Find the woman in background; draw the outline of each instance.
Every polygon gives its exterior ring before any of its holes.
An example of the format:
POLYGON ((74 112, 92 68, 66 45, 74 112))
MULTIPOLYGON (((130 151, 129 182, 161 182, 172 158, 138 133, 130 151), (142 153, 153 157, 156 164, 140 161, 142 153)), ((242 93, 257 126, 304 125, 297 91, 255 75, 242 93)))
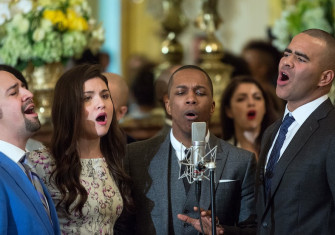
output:
POLYGON ((267 127, 276 120, 275 114, 272 110, 269 104, 268 94, 266 94, 260 84, 254 79, 248 76, 240 76, 234 78, 226 88, 222 96, 220 114, 222 129, 222 138, 227 141, 236 146, 250 151, 256 154, 257 159, 259 154, 262 135, 267 127))
POLYGON ((54 99, 52 109, 52 120, 54 129, 51 142, 51 153, 45 149, 33 152, 30 156, 35 165, 37 171, 47 186, 55 203, 59 219, 62 234, 113 234, 113 226, 123 209, 132 209, 132 202, 129 185, 130 179, 122 168, 122 161, 125 154, 125 143, 118 125, 107 81, 97 65, 84 64, 75 67, 64 73, 57 82, 54 93, 54 99))

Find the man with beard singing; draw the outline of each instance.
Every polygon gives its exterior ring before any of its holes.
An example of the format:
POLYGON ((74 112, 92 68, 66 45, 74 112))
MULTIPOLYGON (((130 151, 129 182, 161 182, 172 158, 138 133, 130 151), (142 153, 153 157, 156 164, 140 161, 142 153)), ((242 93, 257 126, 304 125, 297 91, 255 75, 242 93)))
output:
POLYGON ((54 205, 48 192, 42 182, 40 181, 33 168, 30 167, 25 148, 27 141, 41 126, 37 115, 34 110, 33 95, 27 88, 27 83, 24 77, 18 70, 6 65, 0 65, 0 169, 0 234, 60 234, 59 225, 54 205))

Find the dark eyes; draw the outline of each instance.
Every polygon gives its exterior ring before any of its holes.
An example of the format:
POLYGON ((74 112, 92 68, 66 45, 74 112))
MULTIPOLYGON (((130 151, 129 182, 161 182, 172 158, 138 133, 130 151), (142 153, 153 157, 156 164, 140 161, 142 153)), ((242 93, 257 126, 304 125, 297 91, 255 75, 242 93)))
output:
POLYGON ((306 60, 302 58, 298 57, 298 60, 301 62, 306 62, 306 60))
MULTIPOLYGON (((103 94, 101 95, 102 99, 107 100, 111 98, 110 94, 108 93, 103 94)), ((88 101, 92 100, 92 96, 85 96, 83 99, 84 102, 88 102, 88 101)))
POLYGON ((106 100, 112 97, 110 95, 109 93, 106 93, 102 95, 102 98, 106 100))
MULTIPOLYGON (((296 56, 297 60, 300 62, 306 62, 306 59, 297 55, 296 56)), ((284 52, 283 57, 287 57, 291 54, 289 53, 285 53, 284 52)))
POLYGON ((91 96, 87 96, 83 98, 83 101, 86 102, 90 101, 92 98, 91 96))
MULTIPOLYGON (((202 91, 196 90, 195 93, 196 95, 201 96, 202 96, 206 95, 206 93, 202 91)), ((176 94, 177 96, 181 96, 182 95, 187 93, 184 91, 177 91, 176 94)))
MULTIPOLYGON (((246 100, 248 98, 246 97, 240 97, 236 99, 237 102, 241 102, 246 100)), ((253 96, 252 98, 255 100, 263 100, 263 97, 261 96, 253 96)))

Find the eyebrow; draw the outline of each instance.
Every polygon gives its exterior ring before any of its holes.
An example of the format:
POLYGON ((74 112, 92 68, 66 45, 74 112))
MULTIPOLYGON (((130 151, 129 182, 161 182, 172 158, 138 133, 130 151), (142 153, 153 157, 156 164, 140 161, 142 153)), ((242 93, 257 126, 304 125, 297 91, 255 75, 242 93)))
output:
MULTIPOLYGON (((192 90, 195 89, 195 90, 198 89, 206 89, 206 86, 199 85, 195 85, 197 86, 191 88, 192 90)), ((189 87, 185 85, 180 85, 175 87, 178 89, 179 88, 187 89, 189 87)))
MULTIPOLYGON (((306 54, 296 51, 293 53, 296 54, 298 56, 300 56, 304 58, 309 61, 311 60, 309 58, 306 54)), ((291 50, 287 48, 286 47, 285 52, 292 53, 292 50, 291 50)))
MULTIPOLYGON (((87 94, 92 94, 96 92, 94 91, 85 91, 82 93, 87 94)), ((109 92, 109 90, 108 89, 104 89, 99 92, 100 93, 109 92)))
POLYGON ((9 94, 10 90, 15 89, 18 87, 18 83, 15 84, 9 87, 6 91, 7 94, 8 92, 9 94))

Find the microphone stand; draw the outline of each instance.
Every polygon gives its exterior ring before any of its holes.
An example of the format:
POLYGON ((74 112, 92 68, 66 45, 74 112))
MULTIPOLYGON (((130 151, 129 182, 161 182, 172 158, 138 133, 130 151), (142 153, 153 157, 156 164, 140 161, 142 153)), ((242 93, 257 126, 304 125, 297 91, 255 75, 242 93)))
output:
POLYGON ((216 235, 216 213, 215 196, 215 177, 214 179, 215 173, 214 175, 215 169, 216 167, 215 162, 210 162, 208 165, 208 167, 210 171, 210 186, 211 204, 211 214, 212 222, 212 235, 216 235))
POLYGON ((204 232, 203 227, 201 219, 200 203, 201 189, 202 179, 200 177, 196 177, 198 178, 195 181, 195 192, 196 200, 198 208, 199 217, 200 227, 203 234, 204 232))

